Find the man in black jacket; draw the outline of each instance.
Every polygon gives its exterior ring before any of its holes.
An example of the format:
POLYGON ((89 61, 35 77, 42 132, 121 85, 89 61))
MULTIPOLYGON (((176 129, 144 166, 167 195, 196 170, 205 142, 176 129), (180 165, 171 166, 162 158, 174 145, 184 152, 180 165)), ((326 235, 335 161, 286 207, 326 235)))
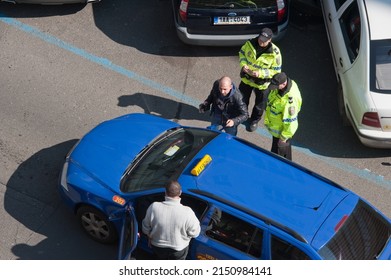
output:
POLYGON ((215 81, 208 97, 203 103, 199 105, 199 109, 200 113, 210 110, 211 105, 211 115, 212 117, 211 122, 212 126, 222 126, 225 132, 235 136, 237 135, 237 129, 238 125, 244 122, 248 119, 248 112, 247 105, 243 101, 242 93, 235 86, 230 78, 224 75, 223 77, 215 81))

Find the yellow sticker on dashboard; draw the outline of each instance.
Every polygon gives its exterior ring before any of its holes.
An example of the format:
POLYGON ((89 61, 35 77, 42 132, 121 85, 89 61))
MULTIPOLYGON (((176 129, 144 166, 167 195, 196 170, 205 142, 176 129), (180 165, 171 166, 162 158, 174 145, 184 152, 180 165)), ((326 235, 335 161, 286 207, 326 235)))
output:
POLYGON ((172 156, 179 150, 179 146, 175 145, 170 147, 163 153, 167 156, 172 156))
POLYGON ((213 159, 209 156, 211 155, 206 154, 197 164, 191 171, 191 174, 195 176, 197 176, 203 172, 203 171, 206 167, 212 160, 213 159))

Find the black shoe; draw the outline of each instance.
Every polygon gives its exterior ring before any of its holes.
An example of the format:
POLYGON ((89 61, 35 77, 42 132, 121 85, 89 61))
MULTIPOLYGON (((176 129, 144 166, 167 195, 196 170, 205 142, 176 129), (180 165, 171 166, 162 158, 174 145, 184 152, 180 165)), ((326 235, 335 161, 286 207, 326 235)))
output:
POLYGON ((256 130, 258 126, 258 122, 256 121, 252 121, 254 122, 251 122, 249 127, 249 131, 252 132, 256 130))

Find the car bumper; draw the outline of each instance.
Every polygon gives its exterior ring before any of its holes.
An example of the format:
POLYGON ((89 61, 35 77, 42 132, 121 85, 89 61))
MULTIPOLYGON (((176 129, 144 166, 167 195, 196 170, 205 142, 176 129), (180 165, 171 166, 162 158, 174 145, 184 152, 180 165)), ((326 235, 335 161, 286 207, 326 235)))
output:
MULTIPOLYGON (((238 35, 213 35, 195 34, 191 34, 187 32, 187 28, 180 25, 176 23, 177 34, 181 41, 185 43, 190 45, 211 46, 239 46, 243 44, 248 40, 257 37, 259 33, 254 34, 238 35)), ((278 41, 282 39, 285 35, 288 25, 288 21, 283 25, 279 26, 278 32, 273 35, 273 41, 278 41)))
POLYGON ((373 148, 387 149, 391 148, 391 132, 387 133, 388 132, 381 132, 381 136, 379 135, 379 131, 364 129, 355 129, 359 139, 363 145, 373 148))

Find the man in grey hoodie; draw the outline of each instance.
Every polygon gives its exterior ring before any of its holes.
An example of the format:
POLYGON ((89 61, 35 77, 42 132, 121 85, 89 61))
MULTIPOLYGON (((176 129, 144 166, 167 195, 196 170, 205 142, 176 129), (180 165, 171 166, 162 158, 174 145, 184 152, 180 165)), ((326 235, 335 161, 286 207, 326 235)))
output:
POLYGON ((149 242, 158 259, 171 260, 177 259, 182 260, 186 259, 188 253, 188 249, 191 238, 196 238, 200 232, 200 223, 194 212, 190 207, 182 205, 180 202, 180 196, 182 192, 181 185, 176 181, 170 181, 166 186, 165 197, 165 201, 152 203, 147 210, 146 215, 142 222, 142 230, 149 238, 149 242))

